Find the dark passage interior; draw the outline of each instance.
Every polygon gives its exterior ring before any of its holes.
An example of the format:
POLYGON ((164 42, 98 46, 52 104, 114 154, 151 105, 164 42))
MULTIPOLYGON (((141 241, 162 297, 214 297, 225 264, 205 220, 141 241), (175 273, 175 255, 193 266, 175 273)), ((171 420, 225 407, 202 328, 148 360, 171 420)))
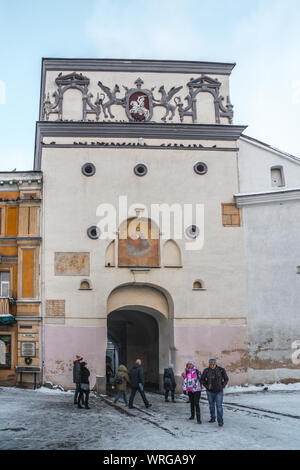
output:
POLYGON ((157 322, 153 317, 138 310, 116 310, 108 315, 107 325, 108 331, 108 342, 110 350, 107 350, 107 356, 111 357, 112 369, 119 364, 125 364, 129 371, 139 357, 142 361, 142 365, 144 372, 145 384, 145 388, 152 390, 158 390, 159 386, 159 331, 157 322))

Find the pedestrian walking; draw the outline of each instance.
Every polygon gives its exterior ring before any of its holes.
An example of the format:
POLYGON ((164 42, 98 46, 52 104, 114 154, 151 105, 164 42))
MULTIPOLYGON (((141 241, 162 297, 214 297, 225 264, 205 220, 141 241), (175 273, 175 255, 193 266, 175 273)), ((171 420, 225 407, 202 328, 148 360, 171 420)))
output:
POLYGON ((73 363, 73 383, 75 383, 75 387, 74 404, 78 404, 78 397, 80 393, 80 386, 81 368, 81 364, 83 360, 83 359, 80 355, 76 355, 76 359, 73 363))
POLYGON ((133 408, 133 402, 135 395, 138 390, 140 393, 146 408, 148 408, 153 405, 149 403, 145 395, 144 388, 144 384, 143 369, 141 365, 142 363, 140 359, 137 359, 135 364, 132 368, 130 372, 131 392, 130 398, 129 401, 129 408, 133 408))
POLYGON ((191 415, 189 419, 193 420, 195 416, 195 410, 196 412, 197 423, 201 424, 200 406, 199 401, 200 403, 201 391, 201 385, 200 381, 201 377, 201 373, 196 367, 195 363, 192 360, 188 362, 188 368, 184 376, 183 389, 183 393, 188 393, 189 398, 190 402, 191 415))
MULTIPOLYGON (((185 370, 181 375, 184 380, 185 375, 188 371, 188 363, 186 363, 185 370)), ((189 396, 186 402, 186 403, 190 403, 190 401, 189 396)))
POLYGON ((127 397, 126 390, 127 392, 127 384, 130 384, 129 375, 128 376, 128 371, 125 365, 120 365, 117 372, 114 382, 117 390, 117 394, 115 398, 113 403, 116 403, 122 396, 123 398, 126 406, 128 406, 127 397))
POLYGON ((175 395, 176 383, 173 368, 173 364, 170 364, 169 367, 164 369, 163 384, 164 384, 165 396, 165 402, 169 402, 168 397, 170 391, 171 393, 171 398, 173 403, 175 403, 175 395))
POLYGON ((80 405, 81 401, 83 404, 83 395, 85 398, 84 403, 85 409, 90 409, 88 405, 89 395, 90 392, 89 381, 90 372, 87 367, 87 363, 82 361, 81 366, 80 389, 80 392, 78 402, 78 408, 82 408, 81 403, 80 405))
POLYGON ((223 418, 223 391, 229 380, 225 369, 217 365, 216 359, 209 359, 209 367, 204 370, 201 379, 201 383, 206 389, 210 410, 210 414, 211 418, 209 422, 213 424, 216 420, 216 409, 217 411, 217 419, 219 426, 223 426, 224 423, 223 418))

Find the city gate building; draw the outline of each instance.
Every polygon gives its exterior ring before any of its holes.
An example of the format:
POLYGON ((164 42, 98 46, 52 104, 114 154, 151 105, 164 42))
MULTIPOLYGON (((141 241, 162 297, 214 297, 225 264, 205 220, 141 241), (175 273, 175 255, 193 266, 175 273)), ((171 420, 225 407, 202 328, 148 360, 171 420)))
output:
MULTIPOLYGON (((299 160, 245 136, 245 126, 233 124, 233 106, 230 99, 229 79, 235 64, 176 61, 88 59, 44 59, 42 65, 40 117, 36 127, 34 170, 43 173, 43 197, 41 287, 43 325, 42 344, 43 379, 72 389, 72 370, 75 354, 82 354, 91 372, 91 385, 105 392, 107 362, 114 370, 121 362, 131 367, 137 358, 142 359, 147 385, 161 390, 163 369, 173 362, 179 387, 186 362, 192 358, 202 370, 212 356, 228 371, 231 384, 256 383, 270 378, 281 379, 300 378, 291 358, 291 345, 298 337, 296 309, 299 305, 297 266, 300 262, 299 246, 295 255, 291 255, 280 276, 284 285, 286 269, 293 280, 292 294, 294 299, 284 318, 279 319, 261 291, 264 281, 271 283, 269 273, 265 271, 255 276, 253 259, 264 265, 264 251, 255 249, 266 240, 256 227, 260 220, 270 224, 283 197, 288 206, 283 209, 285 221, 289 220, 291 193, 289 186, 281 187, 283 162, 290 166, 288 172, 294 174, 293 210, 296 220, 299 213, 299 160), (169 233, 161 218, 154 215, 153 207, 171 213, 177 229, 169 233), (254 161, 266 171, 265 180, 261 173, 255 179, 254 161), (290 324, 283 338, 279 339, 282 323, 290 324), (104 216, 110 227, 109 236, 105 236, 104 216), (264 198, 258 193, 272 193, 264 198)), ((283 235, 277 226, 272 245, 274 251, 283 235)), ((292 231, 296 237, 297 221, 292 231)))
POLYGON ((248 353, 243 232, 240 210, 235 205, 234 194, 239 193, 238 158, 237 142, 245 126, 232 125, 233 107, 230 101, 229 78, 234 65, 194 62, 103 60, 65 60, 45 59, 43 63, 41 109, 36 135, 35 170, 43 171, 43 247, 44 369, 45 379, 68 387, 72 387, 72 367, 75 354, 83 354, 92 373, 92 381, 104 390, 106 357, 117 354, 119 361, 131 366, 137 357, 142 358, 147 383, 158 389, 165 366, 172 362, 179 379, 188 359, 193 358, 202 369, 210 357, 217 357, 230 373, 232 384, 247 382, 248 353), (152 204, 203 206, 204 219, 199 225, 194 214, 186 214, 182 227, 182 236, 165 239, 162 226, 150 217, 152 204), (107 203, 118 210, 120 196, 126 196, 129 213, 119 217, 113 239, 103 239, 99 227, 99 206, 107 203), (203 248, 195 250, 191 248, 203 237, 203 248), (130 234, 130 224, 133 220, 138 222, 130 234))

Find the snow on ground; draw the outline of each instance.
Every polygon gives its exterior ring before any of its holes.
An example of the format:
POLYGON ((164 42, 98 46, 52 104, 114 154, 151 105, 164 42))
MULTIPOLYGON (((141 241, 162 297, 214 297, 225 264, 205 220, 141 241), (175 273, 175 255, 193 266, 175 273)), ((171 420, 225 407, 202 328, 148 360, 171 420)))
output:
POLYGON ((69 449, 94 449, 101 450, 126 449, 167 450, 226 449, 300 449, 299 418, 300 390, 293 390, 257 392, 227 394, 224 399, 224 428, 219 428, 217 424, 207 423, 210 418, 207 401, 201 400, 202 425, 198 425, 195 421, 189 421, 189 406, 186 402, 187 398, 182 395, 176 397, 177 403, 165 403, 162 395, 147 393, 148 397, 153 406, 146 411, 139 396, 135 400, 136 409, 128 410, 120 400, 116 407, 111 406, 111 397, 99 397, 92 393, 90 401, 91 410, 79 409, 74 405, 72 392, 64 392, 43 388, 36 391, 1 387, 0 392, 0 449, 48 449, 52 450, 69 449))
POLYGON ((234 386, 230 386, 225 388, 225 394, 240 393, 245 393, 263 391, 263 389, 267 387, 269 391, 300 391, 300 382, 288 384, 284 384, 279 382, 277 383, 269 384, 265 384, 261 386, 252 385, 234 386))

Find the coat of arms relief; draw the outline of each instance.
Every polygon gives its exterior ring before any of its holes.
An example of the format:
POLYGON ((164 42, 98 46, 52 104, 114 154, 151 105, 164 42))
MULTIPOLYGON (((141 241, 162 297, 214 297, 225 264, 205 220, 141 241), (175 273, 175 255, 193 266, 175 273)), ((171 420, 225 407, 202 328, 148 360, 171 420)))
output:
POLYGON ((221 123, 220 119, 224 117, 232 124, 233 108, 228 96, 227 103, 223 105, 224 97, 220 95, 221 81, 202 74, 199 78, 191 78, 186 85, 188 92, 183 101, 178 93, 184 89, 184 85, 171 87, 168 91, 163 84, 159 88, 155 86, 150 89, 143 88, 144 83, 140 76, 136 79, 132 88, 122 85, 124 96, 120 96, 122 92, 118 84, 111 88, 99 80, 97 84, 101 91, 97 93, 96 100, 93 102, 93 94, 89 92, 90 79, 75 72, 67 75, 59 74, 56 80, 58 88, 53 94, 54 102, 50 99, 49 93, 44 97, 43 106, 44 119, 48 120, 52 114, 57 116, 57 120, 63 120, 63 98, 66 91, 73 88, 79 90, 82 95, 82 121, 87 121, 89 115, 94 115, 99 122, 102 113, 103 119, 116 119, 111 106, 120 106, 124 108, 127 117, 130 122, 148 122, 152 120, 154 108, 161 107, 165 109, 165 113, 161 118, 162 122, 172 121, 177 110, 180 122, 184 122, 185 117, 191 117, 193 123, 197 123, 197 98, 200 92, 209 92, 214 97, 214 109, 216 124, 221 123))

